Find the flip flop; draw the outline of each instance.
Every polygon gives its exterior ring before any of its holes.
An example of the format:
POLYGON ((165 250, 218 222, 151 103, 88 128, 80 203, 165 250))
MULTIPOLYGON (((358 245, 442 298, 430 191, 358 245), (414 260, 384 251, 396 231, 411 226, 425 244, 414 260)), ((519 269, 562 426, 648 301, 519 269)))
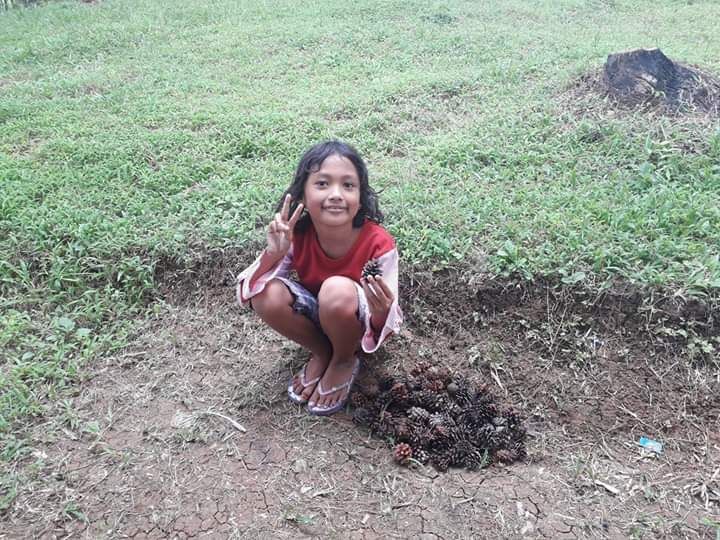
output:
POLYGON ((348 401, 350 393, 350 390, 359 371, 360 361, 356 356, 355 361, 355 365, 349 379, 345 382, 337 386, 331 388, 327 390, 323 390, 321 380, 318 384, 317 388, 319 395, 326 396, 334 392, 347 388, 347 391, 343 399, 339 401, 334 405, 329 407, 317 405, 308 404, 307 410, 311 415, 324 416, 329 416, 343 409, 348 401))
MULTIPOLYGON (((303 405, 309 401, 300 395, 295 393, 293 389, 293 383, 294 375, 289 382, 288 389, 288 393, 289 399, 296 404, 303 405)), ((299 373, 300 378, 300 382, 304 388, 319 382, 321 377, 317 377, 309 381, 306 381, 305 376, 305 372, 308 364, 306 363, 303 367, 299 373)))

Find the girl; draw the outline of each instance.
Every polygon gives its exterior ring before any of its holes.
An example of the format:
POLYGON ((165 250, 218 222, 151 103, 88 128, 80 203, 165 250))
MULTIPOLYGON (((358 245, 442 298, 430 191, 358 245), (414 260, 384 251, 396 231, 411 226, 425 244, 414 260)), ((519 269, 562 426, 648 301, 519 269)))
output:
POLYGON ((327 141, 313 146, 301 158, 292 183, 279 203, 267 232, 267 246, 258 259, 238 276, 237 297, 241 305, 248 302, 264 322, 284 336, 296 342, 310 352, 309 362, 289 381, 288 396, 296 403, 305 404, 312 415, 331 415, 344 407, 359 369, 358 346, 367 353, 374 352, 390 333, 398 333, 403 315, 398 305, 398 254, 394 240, 380 225, 383 219, 375 193, 369 186, 366 165, 355 149, 340 141, 327 141), (297 281, 288 278, 291 270, 297 272, 297 281), (378 271, 363 272, 368 263, 378 271))

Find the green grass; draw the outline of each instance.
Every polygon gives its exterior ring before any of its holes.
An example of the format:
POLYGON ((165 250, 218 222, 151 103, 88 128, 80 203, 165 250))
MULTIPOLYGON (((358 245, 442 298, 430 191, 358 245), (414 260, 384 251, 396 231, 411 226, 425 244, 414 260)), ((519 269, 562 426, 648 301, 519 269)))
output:
POLYGON ((319 9, 294 2, 211 1, 186 5, 164 2, 106 0, 100 3, 55 2, 0 12, 0 358, 0 431, 8 435, 28 416, 43 414, 72 384, 86 362, 122 344, 126 331, 154 297, 154 267, 162 260, 189 261, 212 248, 258 246, 265 222, 304 149, 320 139, 339 136, 363 151, 407 269, 414 264, 457 265, 469 257, 486 262, 486 272, 565 276, 568 282, 586 279, 593 284, 617 278, 687 296, 717 296, 720 282, 720 131, 709 121, 682 121, 639 113, 619 115, 572 113, 591 103, 570 103, 560 95, 580 74, 600 66, 608 53, 641 46, 660 46, 669 56, 720 73, 720 43, 714 36, 720 9, 718 2, 599 0, 459 2, 334 2, 319 9))

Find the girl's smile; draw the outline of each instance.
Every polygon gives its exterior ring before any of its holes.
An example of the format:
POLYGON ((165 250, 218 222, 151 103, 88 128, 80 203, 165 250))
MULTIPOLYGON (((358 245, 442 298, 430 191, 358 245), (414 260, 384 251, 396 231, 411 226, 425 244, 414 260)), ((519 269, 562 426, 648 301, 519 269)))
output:
POLYGON ((304 193, 304 204, 313 222, 316 227, 352 227, 352 221, 360 208, 360 181, 354 165, 350 160, 339 155, 335 154, 327 157, 321 164, 320 168, 309 175, 305 184, 304 193))

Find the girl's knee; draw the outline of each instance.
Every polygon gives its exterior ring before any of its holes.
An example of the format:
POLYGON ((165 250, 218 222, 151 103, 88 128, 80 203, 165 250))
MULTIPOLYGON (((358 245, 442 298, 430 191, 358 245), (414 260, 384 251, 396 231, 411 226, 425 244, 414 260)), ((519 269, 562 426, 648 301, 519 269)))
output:
POLYGON ((285 308, 291 305, 293 300, 291 295, 286 285, 278 280, 274 279, 267 283, 264 289, 250 300, 253 310, 262 317, 267 314, 276 312, 285 308))
POLYGON ((344 318, 351 317, 355 318, 358 308, 357 288, 354 282, 348 278, 341 276, 332 276, 324 281, 319 292, 318 298, 320 313, 321 317, 339 317, 344 318))

